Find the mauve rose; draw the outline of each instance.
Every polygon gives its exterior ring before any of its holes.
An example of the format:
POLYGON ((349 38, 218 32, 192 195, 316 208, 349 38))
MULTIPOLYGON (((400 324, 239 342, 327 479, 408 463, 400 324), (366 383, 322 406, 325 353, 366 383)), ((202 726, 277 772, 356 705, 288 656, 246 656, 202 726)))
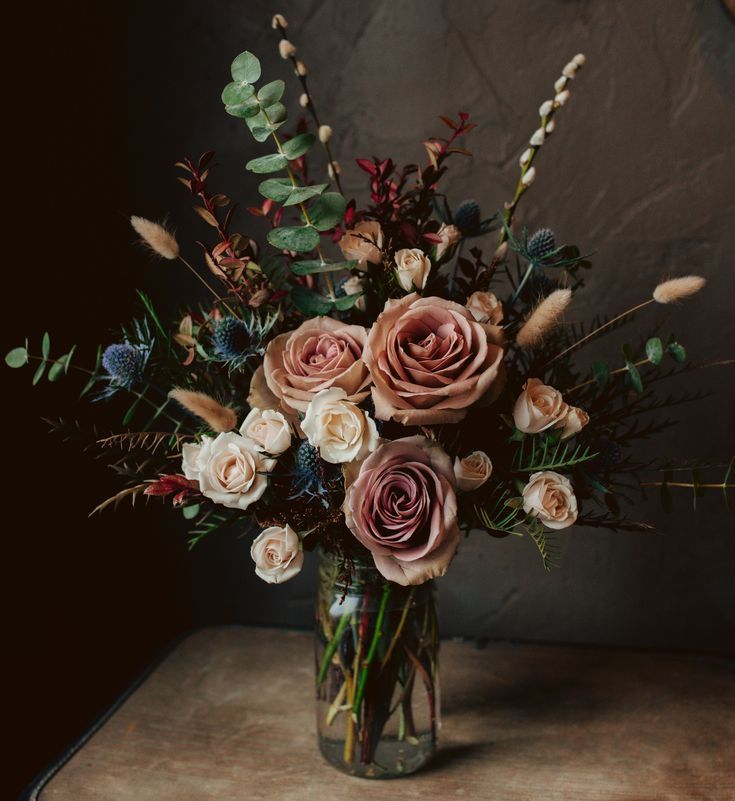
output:
POLYGON ((345 231, 338 244, 344 256, 348 259, 357 260, 357 269, 367 270, 367 263, 379 264, 382 258, 383 236, 382 230, 378 221, 364 221, 356 224, 353 229, 345 231))
POLYGON ((305 321, 298 329, 276 336, 267 347, 262 368, 258 369, 252 379, 249 400, 250 405, 267 409, 269 396, 275 400, 287 414, 305 413, 313 396, 320 391, 334 387, 345 390, 348 400, 358 403, 365 399, 369 392, 370 377, 362 356, 367 336, 362 326, 348 325, 328 317, 318 317, 305 321))
POLYGON ((456 551, 460 536, 458 525, 454 475, 450 458, 438 445, 423 437, 418 436, 385 442, 360 465, 359 470, 345 470, 346 497, 343 508, 347 525, 354 535, 372 554, 376 567, 387 580, 403 585, 417 585, 436 577, 444 575, 456 551))
POLYGON ((384 420, 393 419, 405 425, 426 425, 458 422, 465 417, 468 407, 481 399, 493 400, 502 388, 504 350, 502 330, 496 326, 476 322, 466 308, 454 302, 434 297, 421 298, 415 293, 398 300, 389 300, 368 334, 364 357, 375 385, 372 390, 376 417, 384 420))

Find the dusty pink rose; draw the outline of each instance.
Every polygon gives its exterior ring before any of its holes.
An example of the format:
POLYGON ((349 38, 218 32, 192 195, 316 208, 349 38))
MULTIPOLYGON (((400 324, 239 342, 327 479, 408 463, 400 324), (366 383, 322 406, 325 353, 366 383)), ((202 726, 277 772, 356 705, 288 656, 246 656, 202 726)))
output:
POLYGON ((405 586, 421 584, 430 579, 444 575, 456 551, 460 536, 458 525, 454 475, 451 460, 439 446, 424 437, 417 436, 386 442, 364 461, 352 482, 349 473, 345 474, 347 489, 343 508, 347 525, 354 535, 372 554, 376 567, 386 579, 405 586))
POLYGON ((369 333, 364 355, 374 383, 373 396, 376 418, 385 420, 393 419, 406 425, 426 425, 458 422, 466 415, 468 407, 483 398, 491 400, 502 386, 503 342, 502 331, 496 326, 478 323, 466 308, 454 302, 434 297, 421 298, 415 293, 398 300, 389 300, 369 333))
POLYGON ((367 263, 379 264, 382 258, 383 234, 379 223, 375 221, 363 221, 357 223, 354 228, 344 233, 338 244, 344 256, 348 259, 358 260, 357 268, 361 270, 367 270, 367 263))
POLYGON ((362 357, 367 335, 366 331, 362 326, 348 325, 328 317, 317 317, 306 321, 299 328, 275 337, 267 347, 262 368, 258 369, 253 377, 249 402, 267 409, 269 397, 279 403, 284 411, 291 414, 298 412, 305 413, 313 396, 319 392, 333 387, 343 389, 347 400, 358 403, 368 396, 370 377, 362 357))

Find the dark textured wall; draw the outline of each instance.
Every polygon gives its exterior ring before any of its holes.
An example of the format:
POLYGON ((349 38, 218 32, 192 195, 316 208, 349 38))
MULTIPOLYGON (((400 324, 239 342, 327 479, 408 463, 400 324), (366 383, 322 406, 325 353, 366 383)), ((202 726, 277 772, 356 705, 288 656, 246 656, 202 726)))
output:
MULTIPOLYGON (((350 162, 354 156, 389 155, 404 162, 423 158, 420 139, 438 131, 437 114, 468 110, 480 125, 467 142, 475 158, 456 161, 446 188, 452 201, 474 196, 488 213, 500 207, 516 185, 518 156, 536 125, 536 110, 564 63, 579 50, 589 57, 554 133, 538 160, 538 178, 518 216, 527 226, 550 225, 560 238, 596 252, 593 273, 571 312, 572 319, 619 310, 645 296, 661 277, 695 270, 709 278, 706 292, 667 318, 652 314, 702 361, 734 356, 735 25, 716 0, 613 2, 590 0, 491 2, 412 0, 388 3, 328 0, 282 3, 324 119, 335 128, 334 145, 349 193, 365 198, 364 175, 350 162)), ((60 345, 76 341, 89 359, 95 342, 135 310, 134 286, 145 286, 171 313, 182 300, 199 297, 194 281, 169 264, 152 264, 131 243, 126 215, 168 216, 193 257, 193 239, 207 234, 174 178, 173 161, 214 147, 218 154, 217 186, 247 204, 257 200, 256 180, 244 170, 245 160, 262 151, 239 122, 224 115, 219 98, 232 56, 246 47, 262 56, 265 76, 286 78, 295 115, 298 89, 277 53, 269 22, 274 3, 178 0, 107 8, 83 4, 27 20, 35 47, 5 65, 16 129, 16 147, 5 152, 6 196, 14 204, 13 228, 6 223, 5 349, 48 327, 60 345)), ((26 779, 110 700, 168 639, 192 626, 226 621, 309 625, 314 565, 282 589, 265 585, 253 575, 247 542, 225 534, 187 554, 183 527, 161 509, 86 520, 86 511, 116 486, 85 457, 47 436, 39 415, 85 418, 91 411, 62 387, 29 389, 29 375, 2 373, 12 402, 5 512, 12 661, 19 708, 13 725, 23 752, 15 767, 26 779)), ((475 538, 464 544, 449 575, 440 582, 442 624, 446 634, 731 652, 735 631, 733 520, 716 497, 706 498, 695 515, 689 497, 679 496, 672 516, 661 513, 653 499, 637 505, 636 514, 659 524, 659 534, 610 533, 575 528, 564 535, 563 569, 546 576, 529 541, 475 538)), ((647 455, 719 457, 735 450, 733 370, 712 368, 692 378, 718 395, 676 411, 682 423, 647 448, 647 455)), ((613 335, 604 347, 617 353, 620 339, 613 335)), ((112 414, 99 427, 115 427, 112 414)))

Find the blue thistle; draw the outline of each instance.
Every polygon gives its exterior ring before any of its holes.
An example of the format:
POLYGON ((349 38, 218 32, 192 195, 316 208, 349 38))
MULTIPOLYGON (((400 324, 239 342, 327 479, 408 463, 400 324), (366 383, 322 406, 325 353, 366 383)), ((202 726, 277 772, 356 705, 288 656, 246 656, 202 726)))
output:
POLYGON ((102 356, 102 365, 108 374, 112 384, 128 389, 142 380, 143 374, 148 359, 148 350, 141 346, 137 346, 127 342, 108 345, 102 356))
POLYGON ((217 354, 227 361, 235 361, 240 359, 248 353, 251 348, 252 342, 251 334, 246 323, 234 317, 227 317, 216 324, 212 337, 212 341, 217 354))
POLYGON ((463 235, 467 236, 471 236, 478 233, 481 225, 480 212, 480 208, 477 202, 473 200, 465 200, 459 206, 454 213, 453 222, 463 235))
POLYGON ((327 495, 335 489, 340 475, 339 466, 329 464, 321 459, 316 448, 310 444, 308 440, 304 440, 298 445, 294 459, 294 477, 292 486, 293 492, 291 498, 296 498, 306 495, 309 499, 318 497, 326 508, 329 504, 327 495))
POLYGON ((555 236, 552 230, 548 228, 541 228, 534 233, 528 240, 527 247, 527 252, 531 262, 537 263, 541 263, 555 252, 556 246, 555 236))

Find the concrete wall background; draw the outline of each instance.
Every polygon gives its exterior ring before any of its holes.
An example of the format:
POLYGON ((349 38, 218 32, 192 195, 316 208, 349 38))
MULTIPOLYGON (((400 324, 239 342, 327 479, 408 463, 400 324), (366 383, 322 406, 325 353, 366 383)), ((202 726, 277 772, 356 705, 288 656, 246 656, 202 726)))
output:
MULTIPOLYGON (((697 271, 709 278, 708 291, 665 322, 701 360, 732 356, 735 325, 732 309, 735 200, 735 26, 715 0, 670 3, 575 0, 480 3, 476 2, 286 2, 279 6, 290 22, 289 33, 309 67, 321 117, 335 128, 334 148, 343 165, 347 193, 366 198, 364 175, 350 162, 354 156, 389 155, 401 162, 423 158, 420 139, 439 130, 435 116, 467 109, 480 126, 466 141, 475 158, 454 161, 446 189, 454 203, 474 196, 489 213, 510 196, 517 180, 517 159, 536 123, 536 111, 565 62, 580 50, 589 60, 574 85, 572 100, 558 116, 557 130, 538 158, 538 178, 517 219, 530 226, 549 225, 565 240, 595 252, 594 269, 571 317, 620 310, 644 297, 663 276, 697 271)), ((562 570, 545 576, 530 542, 469 540, 440 586, 443 628, 450 634, 676 647, 715 648, 734 632, 732 522, 714 497, 694 516, 688 497, 680 496, 673 516, 662 514, 655 501, 639 505, 638 515, 658 522, 661 534, 644 535, 575 529, 566 534, 562 570)), ((212 147, 218 150, 220 183, 237 198, 255 199, 254 178, 241 168, 247 158, 263 152, 238 122, 223 115, 217 95, 232 55, 247 47, 263 58, 265 76, 289 78, 289 67, 278 58, 268 22, 273 4, 219 2, 217 15, 197 3, 182 2, 173 20, 153 9, 131 32, 128 143, 138 156, 129 194, 149 213, 159 214, 173 206, 168 164, 176 155, 212 147), (161 47, 161 32, 171 25, 169 43, 161 47)), ((718 393, 717 399, 677 410, 684 422, 652 446, 655 455, 716 457, 735 450, 733 372, 723 368, 696 377, 718 393)), ((275 591, 252 580, 244 544, 239 604, 244 611, 254 603, 261 621, 306 625, 311 602, 312 575, 275 591)), ((198 228, 182 205, 173 220, 198 228)), ((625 333, 600 343, 615 354, 625 333)), ((292 108, 300 90, 291 82, 292 108)))

